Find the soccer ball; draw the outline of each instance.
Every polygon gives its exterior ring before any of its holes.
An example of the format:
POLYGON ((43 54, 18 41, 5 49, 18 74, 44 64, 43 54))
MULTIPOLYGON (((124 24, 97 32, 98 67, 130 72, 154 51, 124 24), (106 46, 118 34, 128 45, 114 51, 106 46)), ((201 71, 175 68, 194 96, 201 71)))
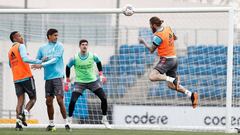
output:
POLYGON ((132 16, 133 15, 135 10, 133 6, 129 4, 128 4, 124 6, 122 10, 123 14, 126 16, 132 16))

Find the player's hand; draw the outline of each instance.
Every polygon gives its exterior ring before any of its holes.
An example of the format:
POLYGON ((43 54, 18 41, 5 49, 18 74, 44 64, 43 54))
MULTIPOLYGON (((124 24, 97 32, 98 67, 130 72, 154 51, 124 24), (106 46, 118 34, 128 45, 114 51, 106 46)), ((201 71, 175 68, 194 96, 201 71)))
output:
POLYGON ((66 78, 66 82, 64 84, 64 89, 67 93, 70 87, 71 83, 71 82, 69 78, 66 78))
POLYGON ((104 85, 107 81, 107 78, 104 76, 102 71, 100 72, 99 73, 100 80, 104 85))
POLYGON ((35 69, 41 69, 42 67, 42 65, 40 64, 33 64, 35 65, 31 65, 31 69, 37 70, 35 69))
POLYGON ((48 57, 43 57, 42 60, 42 62, 46 62, 48 59, 48 57))
POLYGON ((140 37, 138 39, 140 44, 145 44, 146 43, 144 39, 140 37))

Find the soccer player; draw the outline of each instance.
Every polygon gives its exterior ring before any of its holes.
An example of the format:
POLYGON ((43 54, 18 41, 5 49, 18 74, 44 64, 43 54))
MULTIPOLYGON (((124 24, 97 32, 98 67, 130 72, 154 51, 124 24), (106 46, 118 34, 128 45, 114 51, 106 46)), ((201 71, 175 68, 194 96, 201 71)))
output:
POLYGON ((73 65, 74 66, 76 77, 74 85, 74 90, 72 94, 69 106, 69 119, 71 120, 73 115, 74 107, 75 109, 75 104, 78 98, 82 94, 85 89, 89 89, 90 90, 101 100, 102 118, 101 122, 105 125, 106 128, 111 128, 111 127, 108 122, 107 117, 107 99, 105 93, 102 88, 100 82, 97 78, 96 74, 94 70, 94 64, 96 63, 99 73, 100 79, 104 84, 106 81, 106 79, 102 71, 102 66, 101 62, 98 57, 94 54, 90 52, 88 52, 88 41, 84 39, 81 39, 79 43, 80 52, 75 55, 74 57, 69 60, 69 62, 66 67, 66 85, 69 86, 70 80, 70 69, 73 65))
POLYGON ((149 79, 152 81, 167 81, 168 83, 168 87, 179 92, 186 94, 191 99, 193 108, 196 108, 198 104, 198 95, 196 92, 192 92, 188 90, 178 83, 180 82, 179 77, 177 74, 177 66, 178 66, 175 48, 174 42, 177 38, 173 32, 172 31, 170 27, 166 27, 162 26, 163 21, 162 19, 161 21, 159 17, 153 17, 149 19, 150 23, 150 26, 154 34, 153 41, 153 45, 148 45, 145 40, 141 38, 139 39, 140 43, 144 44, 145 47, 152 53, 157 49, 158 54, 160 58, 160 60, 153 70, 151 71, 149 75, 149 79))
POLYGON ((14 83, 17 97, 16 118, 16 130, 23 130, 22 125, 27 126, 25 115, 28 115, 30 110, 34 105, 36 101, 36 91, 34 79, 28 63, 33 64, 38 64, 42 63, 42 60, 34 59, 29 58, 27 52, 25 44, 24 46, 24 41, 22 36, 21 35, 18 31, 13 31, 10 35, 10 39, 13 43, 13 44, 8 54, 9 60, 9 64, 11 68, 13 76, 14 83), (24 110, 23 111, 23 106, 25 98, 25 94, 26 92, 30 100, 28 102, 24 110))
POLYGON ((61 113, 63 118, 65 121, 65 128, 68 132, 69 131, 71 130, 69 124, 68 119, 66 119, 67 115, 66 116, 66 111, 63 99, 64 95, 63 81, 64 73, 63 53, 64 53, 63 45, 61 43, 57 42, 58 36, 58 31, 55 29, 49 29, 47 32, 48 43, 39 48, 37 56, 37 59, 41 59, 44 57, 48 57, 47 61, 41 64, 38 64, 32 65, 33 70, 34 69, 39 69, 43 67, 44 69, 44 80, 46 80, 45 85, 45 92, 47 109, 49 120, 49 125, 48 125, 46 130, 49 131, 54 131, 56 130, 54 122, 54 113, 53 100, 56 95, 57 102, 60 108, 61 113))

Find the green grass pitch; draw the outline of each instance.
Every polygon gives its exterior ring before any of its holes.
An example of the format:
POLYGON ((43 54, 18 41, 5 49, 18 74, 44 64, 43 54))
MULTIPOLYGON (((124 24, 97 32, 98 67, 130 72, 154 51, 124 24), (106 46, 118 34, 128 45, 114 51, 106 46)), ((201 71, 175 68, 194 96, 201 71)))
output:
MULTIPOLYGON (((0 128, 0 135, 223 135, 226 133, 222 133, 200 132, 186 132, 168 131, 161 131, 143 130, 120 130, 110 129, 112 130, 104 129, 73 129, 72 132, 66 132, 65 129, 57 129, 57 131, 53 132, 48 132, 44 130, 46 129, 40 128, 35 129, 31 128, 26 128, 22 131, 15 131, 15 129, 13 128, 0 128)), ((230 134, 233 135, 235 134, 230 134)))

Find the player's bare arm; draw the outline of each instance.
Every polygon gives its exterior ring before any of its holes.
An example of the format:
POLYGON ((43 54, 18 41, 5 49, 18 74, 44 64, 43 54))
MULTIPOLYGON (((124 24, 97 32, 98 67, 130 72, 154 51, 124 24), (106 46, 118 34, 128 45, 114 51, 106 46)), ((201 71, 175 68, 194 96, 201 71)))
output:
POLYGON ((143 38, 139 38, 139 43, 143 44, 146 48, 149 48, 147 49, 151 52, 149 53, 153 53, 157 48, 158 47, 154 45, 150 45, 147 43, 146 42, 143 38))

